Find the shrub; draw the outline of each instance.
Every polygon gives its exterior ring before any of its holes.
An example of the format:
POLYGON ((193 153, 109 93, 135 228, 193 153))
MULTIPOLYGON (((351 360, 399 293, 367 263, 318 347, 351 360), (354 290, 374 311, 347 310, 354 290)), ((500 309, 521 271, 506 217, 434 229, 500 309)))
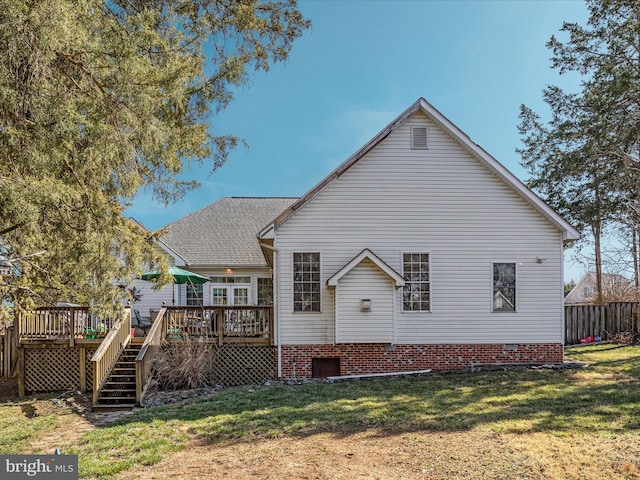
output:
POLYGON ((207 344, 191 340, 187 337, 182 339, 166 343, 156 357, 154 363, 155 376, 159 389, 168 390, 191 389, 211 385, 212 371, 214 367, 214 353, 207 344))

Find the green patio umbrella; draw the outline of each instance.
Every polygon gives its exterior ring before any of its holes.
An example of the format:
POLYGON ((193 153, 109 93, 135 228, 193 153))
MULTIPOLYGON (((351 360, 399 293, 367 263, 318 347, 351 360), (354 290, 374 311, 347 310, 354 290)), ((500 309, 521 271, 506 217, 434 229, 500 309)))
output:
MULTIPOLYGON (((172 275, 175 284, 183 284, 196 285, 203 284, 209 281, 209 278, 192 272, 187 271, 177 267, 173 266, 169 268, 169 274, 172 275)), ((152 281, 158 278, 161 274, 156 270, 152 271, 146 272, 140 277, 143 280, 152 281)), ((175 293, 173 293, 173 304, 175 304, 175 293)))
MULTIPOLYGON (((169 274, 173 276, 175 284, 183 284, 187 283, 196 285, 197 284, 203 284, 209 281, 209 278, 174 266, 169 268, 169 274)), ((161 274, 155 270, 144 273, 140 278, 144 280, 151 281, 158 278, 161 274)))

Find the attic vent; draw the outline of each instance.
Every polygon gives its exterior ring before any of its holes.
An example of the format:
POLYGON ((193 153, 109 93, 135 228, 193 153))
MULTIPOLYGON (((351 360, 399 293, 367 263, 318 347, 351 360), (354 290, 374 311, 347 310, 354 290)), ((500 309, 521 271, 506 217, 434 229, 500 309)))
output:
POLYGON ((428 142, 427 127, 411 127, 411 149, 428 149, 428 142))

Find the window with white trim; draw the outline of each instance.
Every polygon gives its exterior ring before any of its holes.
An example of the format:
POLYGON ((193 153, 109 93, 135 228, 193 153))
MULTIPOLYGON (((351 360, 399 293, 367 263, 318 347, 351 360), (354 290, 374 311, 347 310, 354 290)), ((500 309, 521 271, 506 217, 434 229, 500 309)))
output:
POLYGON ((320 312, 320 253, 316 252, 310 253, 307 252, 303 253, 293 253, 293 308, 294 312, 320 312))
POLYGON ((258 277, 257 280, 257 295, 258 305, 273 305, 273 282, 271 278, 262 278, 258 277))
POLYGON ((251 277, 211 277, 211 301, 212 305, 249 305, 251 297, 251 277))
POLYGON ((516 263, 493 263, 493 288, 492 311, 497 312, 514 312, 516 309, 516 263))
POLYGON ((203 306, 203 285, 201 284, 196 285, 192 284, 186 284, 186 306, 203 306))
POLYGON ((430 283, 429 260, 429 253, 403 253, 403 275, 405 279, 405 284, 403 288, 403 311, 430 311, 430 283))

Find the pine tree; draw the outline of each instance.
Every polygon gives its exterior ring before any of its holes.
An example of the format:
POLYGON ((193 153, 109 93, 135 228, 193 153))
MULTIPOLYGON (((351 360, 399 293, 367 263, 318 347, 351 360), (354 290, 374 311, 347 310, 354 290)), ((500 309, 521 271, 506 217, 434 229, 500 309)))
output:
POLYGON ((311 24, 298 10, 295 0, 271 1, 245 0, 58 0, 54 1, 0 0, 0 243, 15 268, 15 274, 0 281, 1 292, 19 305, 48 304, 60 300, 96 305, 110 305, 121 300, 123 292, 117 285, 126 283, 140 273, 143 263, 152 268, 163 263, 153 244, 154 235, 121 214, 140 190, 150 190, 158 201, 168 203, 179 198, 198 183, 179 177, 188 163, 208 163, 212 171, 224 163, 230 150, 241 141, 233 135, 217 133, 211 119, 232 101, 232 88, 246 83, 252 70, 268 70, 272 62, 285 61, 295 39, 311 24))
POLYGON ((582 87, 578 93, 566 93, 556 86, 544 89, 544 99, 551 109, 552 118, 548 125, 541 124, 539 116, 522 105, 520 130, 526 148, 519 150, 522 157, 522 163, 532 176, 530 183, 552 206, 556 208, 578 227, 592 236, 595 244, 595 263, 598 288, 598 297, 602 299, 602 232, 606 225, 633 217, 633 206, 637 204, 639 171, 638 166, 638 150, 640 140, 640 3, 629 0, 586 0, 590 15, 586 26, 565 22, 560 30, 570 37, 565 43, 553 36, 547 45, 553 52, 552 67, 562 73, 577 72, 583 75, 582 87))

